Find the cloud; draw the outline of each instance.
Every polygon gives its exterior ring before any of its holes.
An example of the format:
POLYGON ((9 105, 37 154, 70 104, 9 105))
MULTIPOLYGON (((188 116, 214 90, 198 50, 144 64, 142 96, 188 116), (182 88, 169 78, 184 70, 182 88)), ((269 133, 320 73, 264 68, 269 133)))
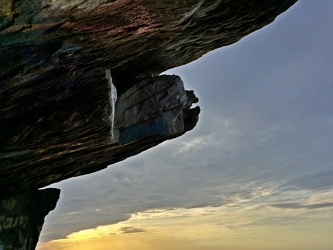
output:
MULTIPOLYGON (((326 15, 333 9, 329 0, 318 4, 307 0, 298 4, 293 13, 280 18, 270 26, 243 39, 239 43, 213 52, 190 65, 176 69, 171 72, 181 75, 188 89, 194 89, 202 109, 197 127, 180 138, 163 143, 157 147, 109 167, 103 171, 62 182, 53 186, 62 188, 61 198, 56 209, 47 216, 41 237, 43 241, 65 237, 72 232, 127 220, 136 213, 159 209, 221 207, 234 210, 225 216, 237 215, 237 209, 245 208, 251 210, 256 204, 286 213, 285 221, 290 220, 292 216, 287 208, 293 208, 292 212, 315 211, 319 208, 331 208, 332 195, 325 199, 309 200, 325 189, 332 189, 333 135, 333 102, 332 65, 333 51, 331 43, 332 32, 330 19, 333 15, 326 15), (313 8, 319 8, 318 12, 313 8)), ((143 227, 132 226, 134 231, 143 227)), ((272 223, 277 220, 269 218, 272 223)), ((236 225, 230 222, 230 227, 236 225)))
MULTIPOLYGON (((241 195, 237 192, 230 196, 226 204, 214 207, 210 206, 202 206, 190 208, 180 208, 182 207, 152 209, 134 213, 126 220, 112 225, 101 226, 94 228, 73 233, 62 239, 39 245, 41 249, 58 249, 63 245, 70 249, 80 249, 81 246, 94 243, 89 249, 95 249, 98 245, 102 250, 111 243, 121 242, 119 249, 146 249, 146 243, 151 249, 158 248, 157 244, 163 244, 171 240, 169 249, 176 246, 180 247, 182 242, 187 242, 193 244, 193 249, 201 249, 209 249, 205 246, 216 246, 212 249, 221 249, 221 246, 238 246, 241 242, 249 245, 243 247, 249 250, 248 246, 259 241, 259 245, 263 246, 262 238, 269 239, 276 248, 278 242, 284 242, 288 239, 288 244, 303 250, 302 242, 297 239, 307 236, 311 237, 318 234, 318 228, 322 228, 321 239, 311 243, 325 250, 326 242, 332 237, 329 233, 331 228, 331 209, 333 205, 333 190, 321 190, 314 193, 302 190, 285 192, 262 187, 252 188, 246 185, 242 188, 247 191, 241 195), (314 212, 319 207, 328 208, 314 212), (280 203, 282 197, 286 202, 280 203), (277 206, 271 206, 275 202, 277 206), (144 245, 139 247, 139 243, 144 245), (318 204, 320 200, 324 201, 318 204)), ((283 248, 288 246, 278 246, 283 248)), ((265 245, 269 249, 269 245, 265 245)))
POLYGON ((132 227, 121 227, 120 230, 124 233, 128 234, 129 233, 139 233, 146 232, 146 230, 144 229, 132 227))
POLYGON ((270 205, 273 207, 285 209, 315 209, 328 208, 333 207, 333 202, 329 202, 331 203, 314 204, 310 204, 292 203, 285 203, 270 205))

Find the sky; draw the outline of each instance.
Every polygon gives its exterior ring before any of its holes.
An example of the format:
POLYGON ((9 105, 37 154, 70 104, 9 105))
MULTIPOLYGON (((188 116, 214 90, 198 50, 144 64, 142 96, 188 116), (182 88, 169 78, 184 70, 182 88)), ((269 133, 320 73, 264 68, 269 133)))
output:
POLYGON ((187 89, 193 89, 200 100, 201 113, 197 127, 183 136, 163 143, 156 147, 96 173, 63 181, 51 186, 61 188, 61 196, 56 209, 47 216, 37 249, 41 250, 130 249, 197 249, 278 250, 333 249, 333 115, 333 0, 300 0, 297 4, 276 19, 273 23, 229 46, 214 51, 187 65, 170 70, 166 73, 180 75, 187 89))

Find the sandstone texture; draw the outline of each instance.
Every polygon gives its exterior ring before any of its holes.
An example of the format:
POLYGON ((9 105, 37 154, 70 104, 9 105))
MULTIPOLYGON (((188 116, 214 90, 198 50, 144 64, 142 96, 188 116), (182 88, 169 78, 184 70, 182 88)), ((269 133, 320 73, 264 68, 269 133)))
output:
POLYGON ((158 76, 165 70, 191 62, 211 50, 234 43, 254 31, 272 22, 280 14, 294 4, 297 0, 173 0, 114 0, 2 0, 0 4, 0 189, 2 195, 35 189, 72 177, 97 171, 167 140, 181 135, 195 126, 201 108, 191 108, 190 97, 178 76, 158 76), (112 92, 112 85, 117 89, 116 102, 112 92))

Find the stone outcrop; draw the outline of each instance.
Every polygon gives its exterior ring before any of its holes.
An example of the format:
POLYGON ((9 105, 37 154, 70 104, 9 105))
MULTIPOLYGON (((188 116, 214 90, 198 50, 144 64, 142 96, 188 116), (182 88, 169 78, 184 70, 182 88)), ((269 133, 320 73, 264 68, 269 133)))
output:
POLYGON ((23 193, 0 199, 0 249, 17 250, 30 250, 35 249, 41 231, 44 223, 44 218, 50 211, 54 209, 59 198, 60 190, 58 189, 50 188, 42 190, 23 193))
POLYGON ((182 80, 177 76, 162 75, 157 77, 148 78, 134 85, 120 96, 117 101, 116 109, 115 128, 119 137, 118 142, 122 144, 154 136, 180 135, 188 131, 197 124, 200 108, 198 107, 191 109, 192 103, 190 99, 195 98, 195 102, 199 102, 196 97, 189 97, 188 91, 185 91, 182 80), (197 113, 190 111, 195 109, 199 110, 197 113))
POLYGON ((178 0, 172 1, 134 0, 93 0, 83 1, 67 0, 41 1, 19 0, 1 0, 0 7, 0 187, 2 193, 10 193, 38 188, 68 178, 97 171, 166 140, 180 135, 194 127, 198 119, 199 107, 191 109, 184 99, 186 95, 184 88, 170 89, 174 96, 170 95, 166 86, 173 81, 180 82, 179 78, 162 76, 156 77, 165 70, 191 62, 209 51, 236 42, 243 37, 273 21, 278 15, 288 9, 297 0, 242 0, 238 1, 222 0, 178 0), (148 103, 139 94, 132 103, 138 106, 138 110, 124 109, 130 103, 128 95, 129 91, 135 93, 145 84, 149 90, 162 79, 164 83, 160 84, 148 103), (112 106, 112 98, 110 81, 105 75, 106 70, 110 70, 114 85, 117 90, 117 103, 112 106), (117 116, 113 106, 129 111, 126 119, 117 116), (109 142, 117 128, 119 130, 118 141, 109 142), (156 128, 163 123, 163 133, 156 128), (112 113, 116 116, 112 122, 112 113))
POLYGON ((192 112, 200 108, 191 109, 182 80, 177 76, 162 75, 141 80, 118 96, 114 106, 114 96, 110 93, 112 78, 111 74, 108 81, 102 81, 93 89, 89 86, 83 86, 78 90, 67 90, 63 94, 68 96, 59 103, 48 98, 45 93, 53 96, 57 96, 57 90, 63 86, 54 89, 55 93, 40 91, 39 101, 46 106, 40 105, 28 107, 26 118, 16 124, 12 123, 14 117, 20 119, 20 114, 13 112, 3 112, 2 121, 2 126, 7 133, 3 133, 2 138, 5 152, 0 154, 1 166, 1 187, 3 192, 9 193, 13 191, 42 187, 64 178, 89 173, 104 168, 108 165, 136 154, 165 140, 173 138, 183 134, 195 126, 198 119, 199 112, 192 112))

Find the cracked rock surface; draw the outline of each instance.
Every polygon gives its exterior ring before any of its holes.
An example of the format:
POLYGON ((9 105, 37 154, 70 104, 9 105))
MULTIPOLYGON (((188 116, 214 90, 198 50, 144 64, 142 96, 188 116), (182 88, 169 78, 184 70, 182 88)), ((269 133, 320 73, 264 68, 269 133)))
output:
MULTIPOLYGON (((123 105, 130 102, 124 95, 143 82, 153 85, 160 73, 168 69, 188 63, 214 49, 234 43, 254 31, 272 22, 280 14, 294 4, 297 0, 241 0, 237 1, 225 0, 164 0, 160 1, 146 0, 65 0, 2 0, 0 5, 0 187, 2 195, 39 188, 67 178, 97 171, 158 144, 165 140, 174 138, 193 128, 200 108, 190 109, 185 112, 179 98, 176 114, 171 112, 166 102, 176 101, 170 96, 165 99, 156 98, 153 115, 146 107, 135 113, 134 124, 145 136, 129 136, 130 130, 122 128, 123 134, 118 138, 130 138, 116 145, 110 142, 110 116, 112 109, 110 102, 110 86, 104 72, 110 69, 119 98, 118 104, 123 105), (173 131, 163 134, 149 133, 149 127, 165 122, 164 131, 173 131), (182 123, 165 123, 168 120, 176 119, 181 112, 182 123), (143 113, 149 117, 144 121, 140 120, 143 113), (167 111, 171 119, 165 119, 167 111), (168 129, 168 125, 178 129, 168 129)), ((177 94, 181 98, 186 92, 182 86, 177 94)), ((145 103, 139 96, 133 101, 140 105, 145 103)), ((157 96, 168 92, 161 86, 157 96)), ((172 76, 164 78, 166 85, 172 76)))

